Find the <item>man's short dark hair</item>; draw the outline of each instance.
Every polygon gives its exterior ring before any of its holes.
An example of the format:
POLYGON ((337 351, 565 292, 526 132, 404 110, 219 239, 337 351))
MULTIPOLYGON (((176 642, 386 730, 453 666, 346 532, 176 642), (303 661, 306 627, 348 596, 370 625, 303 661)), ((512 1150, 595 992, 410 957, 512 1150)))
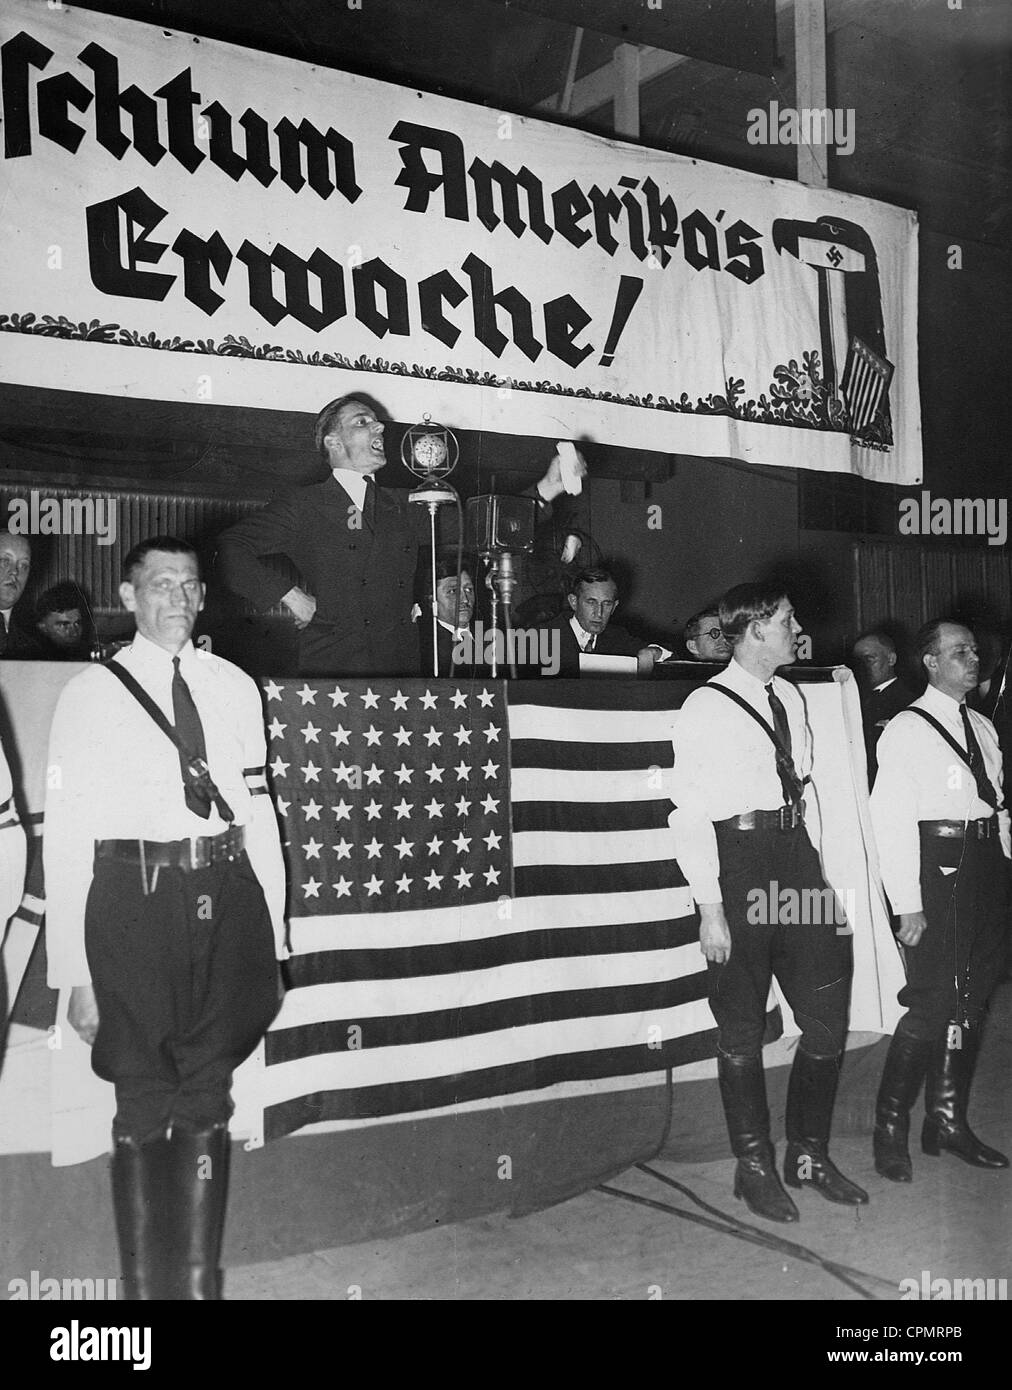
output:
POLYGON ((733 647, 740 642, 751 622, 769 620, 787 596, 783 586, 775 583, 757 583, 753 582, 735 586, 726 592, 720 600, 718 611, 719 622, 728 643, 733 647))
POLYGON ((616 591, 618 590, 618 585, 612 573, 602 566, 585 568, 577 573, 571 583, 571 591, 575 595, 582 584, 590 585, 609 582, 615 585, 616 591))
MULTIPOLYGON (((432 597, 431 564, 427 557, 420 562, 416 575, 415 598, 419 604, 429 603, 432 597)), ((435 570, 437 587, 441 580, 457 575, 457 553, 455 547, 445 550, 437 550, 435 570)), ((461 574, 466 573, 474 580, 476 566, 475 557, 464 552, 462 557, 461 574)))
POLYGON ((914 645, 917 656, 918 663, 923 664, 924 655, 937 653, 938 643, 941 626, 948 625, 963 627, 967 625, 954 617, 944 617, 930 620, 919 629, 914 640, 914 645))
POLYGON ((124 559, 122 567, 122 578, 124 582, 133 583, 136 570, 142 567, 148 555, 153 552, 160 552, 174 554, 188 554, 197 559, 199 568, 199 556, 194 546, 178 538, 164 535, 151 537, 141 541, 130 550, 124 559))
POLYGON ((84 619, 88 611, 87 601, 78 585, 72 581, 61 581, 44 592, 37 601, 35 611, 36 620, 40 622, 53 613, 60 613, 78 609, 84 619))
POLYGON ((379 420, 383 418, 381 408, 366 393, 352 392, 335 399, 323 407, 317 416, 314 425, 314 439, 317 450, 325 462, 329 457, 323 440, 332 432, 341 410, 349 404, 358 404, 372 410, 379 420))

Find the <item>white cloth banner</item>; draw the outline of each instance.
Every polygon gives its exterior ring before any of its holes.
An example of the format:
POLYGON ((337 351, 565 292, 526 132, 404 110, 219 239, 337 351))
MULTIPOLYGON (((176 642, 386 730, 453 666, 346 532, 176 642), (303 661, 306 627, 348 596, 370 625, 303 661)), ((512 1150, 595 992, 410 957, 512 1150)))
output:
POLYGON ((0 373, 9 382, 108 394, 310 411, 351 389, 372 391, 396 419, 433 417, 466 428, 610 442, 641 449, 846 472, 909 485, 922 479, 917 356, 917 250, 915 214, 869 200, 761 177, 145 24, 22 0, 7 0, 1 15, 4 281, 0 302, 0 373))

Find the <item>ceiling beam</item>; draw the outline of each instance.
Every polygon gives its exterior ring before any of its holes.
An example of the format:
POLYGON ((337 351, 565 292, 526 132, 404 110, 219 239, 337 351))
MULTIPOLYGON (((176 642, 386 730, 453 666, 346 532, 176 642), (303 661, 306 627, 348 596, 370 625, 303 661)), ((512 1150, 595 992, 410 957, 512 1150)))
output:
MULTIPOLYGON (((614 101, 616 96, 615 71, 613 63, 608 63, 579 79, 573 84, 568 114, 574 117, 586 115, 614 101)), ((642 85, 689 61, 687 56, 649 47, 639 49, 639 83, 642 85)), ((537 105, 536 110, 555 112, 559 110, 559 95, 554 94, 537 105)))

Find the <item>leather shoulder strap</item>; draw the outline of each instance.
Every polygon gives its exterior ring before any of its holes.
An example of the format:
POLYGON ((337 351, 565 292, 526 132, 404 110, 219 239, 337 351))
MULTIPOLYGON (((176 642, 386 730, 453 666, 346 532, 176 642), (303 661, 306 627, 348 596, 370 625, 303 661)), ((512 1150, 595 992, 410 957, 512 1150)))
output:
POLYGON ((713 684, 708 682, 700 688, 718 691, 737 704, 763 729, 776 749, 780 751, 780 745, 772 728, 762 717, 754 707, 738 694, 725 686, 713 684))
POLYGON ((956 740, 944 727, 938 720, 921 708, 909 706, 899 713, 910 713, 919 716, 932 726, 936 731, 972 772, 972 767, 968 752, 962 748, 956 740))
POLYGON ((181 742, 175 728, 152 698, 139 683, 120 663, 110 660, 104 664, 106 669, 120 680, 124 687, 128 690, 161 730, 187 758, 192 758, 192 754, 181 742))

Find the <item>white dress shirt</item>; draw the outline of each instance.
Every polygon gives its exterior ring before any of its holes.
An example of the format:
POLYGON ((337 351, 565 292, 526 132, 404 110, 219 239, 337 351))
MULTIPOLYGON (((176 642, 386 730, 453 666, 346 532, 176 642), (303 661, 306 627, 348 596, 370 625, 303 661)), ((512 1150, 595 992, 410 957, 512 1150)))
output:
POLYGON ((586 652, 596 635, 588 632, 584 629, 575 616, 570 617, 570 625, 575 637, 581 652, 586 652))
MULTIPOLYGON (((921 912, 919 820, 975 820, 996 814, 977 794, 975 779, 967 766, 933 728, 920 717, 903 710, 888 722, 877 745, 878 772, 871 798, 871 812, 884 886, 894 911, 899 914, 921 912)), ((961 748, 967 748, 959 702, 931 685, 907 709, 922 708, 940 722, 961 748)), ((1002 803, 1002 760, 994 725, 982 715, 971 710, 968 715, 984 760, 986 772, 1002 803)), ((1007 858, 1010 854, 1008 810, 998 812, 1001 844, 1007 858)))
POLYGON ((362 513, 365 509, 365 503, 368 485, 368 476, 355 470, 339 468, 332 468, 332 475, 348 494, 352 502, 362 513))
MULTIPOLYGON (((92 879, 95 841, 107 839, 170 841, 218 834, 227 828, 214 806, 206 819, 187 808, 177 748, 112 673, 96 664, 69 681, 60 696, 51 725, 44 835, 47 943, 50 985, 59 988, 89 983, 84 936, 85 907, 92 879)), ((245 827, 248 858, 262 886, 274 930, 277 957, 285 958, 285 872, 274 808, 268 795, 252 796, 243 775, 244 769, 263 768, 267 756, 260 692, 251 678, 230 663, 187 643, 180 653, 180 672, 189 687, 203 727, 209 772, 234 815, 236 825, 245 827)), ((114 659, 133 675, 172 723, 172 654, 138 634, 114 659)))
MULTIPOLYGON (((750 674, 733 657, 726 668, 690 694, 676 714, 672 739, 674 758, 671 798, 676 808, 668 820, 675 834, 676 856, 696 903, 720 903, 719 860, 713 822, 758 809, 776 809, 784 804, 783 788, 777 771, 774 744, 753 719, 733 701, 706 687, 724 686, 746 699, 772 730, 774 724, 764 683, 750 674)), ((803 696, 793 685, 778 677, 773 677, 773 687, 784 706, 791 735, 794 765, 801 779, 810 776, 812 764, 812 743, 803 696)))
MULTIPOLYGON (((12 779, 5 754, 0 747, 0 805, 7 808, 0 811, 0 940, 2 940, 4 926, 20 905, 24 889, 27 846, 25 833, 13 804, 6 806, 12 797, 12 779)), ((7 1021, 0 1019, 0 1033, 7 1021)))

